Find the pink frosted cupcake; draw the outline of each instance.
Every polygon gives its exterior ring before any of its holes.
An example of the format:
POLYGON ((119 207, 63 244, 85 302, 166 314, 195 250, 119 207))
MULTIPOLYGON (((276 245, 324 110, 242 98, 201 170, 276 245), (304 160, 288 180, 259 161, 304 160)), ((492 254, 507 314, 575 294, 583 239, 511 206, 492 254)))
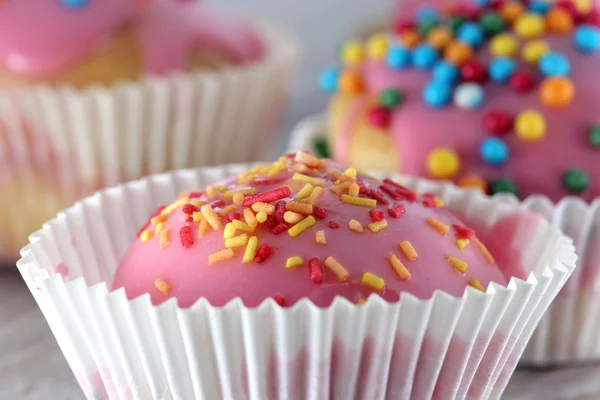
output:
POLYGON ((10 260, 25 240, 23 233, 33 229, 63 206, 106 185, 169 169, 264 158, 278 126, 297 55, 297 43, 284 33, 267 26, 255 25, 218 15, 198 1, 184 2, 173 0, 138 1, 130 0, 59 0, 39 3, 34 0, 7 0, 0 5, 0 148, 21 160, 10 161, 0 174, 0 181, 10 194, 2 200, 3 209, 23 208, 23 215, 31 216, 13 224, 11 215, 0 215, 0 221, 9 221, 0 232, 6 244, 0 251, 10 260), (32 215, 27 212, 30 202, 46 198, 32 215))
POLYGON ((100 193, 63 214, 35 236, 19 266, 88 398, 232 398, 241 399, 300 398, 368 399, 384 397, 439 398, 487 398, 501 395, 535 325, 574 267, 574 251, 569 241, 540 218, 518 213, 518 208, 446 185, 378 180, 302 152, 251 169, 241 166, 178 172, 154 177, 100 193))

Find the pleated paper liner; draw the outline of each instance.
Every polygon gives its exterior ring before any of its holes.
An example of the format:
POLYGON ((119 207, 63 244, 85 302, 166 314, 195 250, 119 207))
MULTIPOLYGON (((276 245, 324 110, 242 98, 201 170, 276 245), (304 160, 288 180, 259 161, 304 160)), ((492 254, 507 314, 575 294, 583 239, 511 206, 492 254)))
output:
MULTIPOLYGON (((180 191, 203 186, 218 179, 249 169, 247 164, 166 173, 103 191, 68 209, 31 236, 31 244, 24 249, 18 266, 88 399, 374 399, 476 399, 499 398, 535 326, 576 265, 572 242, 541 219, 522 219, 510 248, 521 255, 520 263, 529 274, 526 282, 513 277, 507 287, 492 283, 484 293, 470 287, 458 298, 439 292, 426 301, 405 293, 397 303, 389 303, 373 295, 362 308, 340 298, 327 308, 320 308, 305 300, 289 308, 282 308, 270 299, 257 308, 247 308, 237 298, 224 307, 213 307, 204 299, 188 309, 179 308, 174 300, 152 307, 148 294, 129 301, 123 290, 108 291, 120 259, 134 238, 137 230, 157 206, 173 199, 180 191)), ((412 188, 437 194, 469 223, 490 226, 498 219, 519 212, 519 206, 492 200, 472 191, 461 191, 448 185, 415 181, 403 181, 412 188)))
POLYGON ((12 153, 11 163, 0 169, 0 183, 13 194, 10 204, 20 207, 38 201, 36 218, 5 206, 0 213, 0 243, 7 259, 16 260, 19 248, 26 243, 26 235, 37 228, 60 209, 99 189, 149 174, 176 169, 235 162, 259 161, 266 158, 277 141, 276 135, 283 117, 287 96, 299 57, 299 46, 295 39, 275 28, 263 26, 260 31, 270 49, 264 60, 250 66, 232 66, 216 71, 201 70, 158 78, 148 77, 135 82, 123 82, 110 87, 93 86, 82 90, 69 87, 26 86, 0 91, 0 120, 3 132, 0 136, 0 153, 12 153), (53 201, 43 203, 47 196, 53 201))

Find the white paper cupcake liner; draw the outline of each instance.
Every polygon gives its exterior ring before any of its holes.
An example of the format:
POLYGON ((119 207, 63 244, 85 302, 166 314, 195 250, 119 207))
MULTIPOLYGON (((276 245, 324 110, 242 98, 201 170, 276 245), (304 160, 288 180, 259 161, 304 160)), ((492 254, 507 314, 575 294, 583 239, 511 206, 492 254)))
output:
MULTIPOLYGON (((362 308, 340 298, 327 308, 318 308, 307 300, 285 309, 269 299, 256 309, 246 308, 238 298, 223 307, 214 307, 202 299, 189 309, 179 308, 174 299, 153 307, 148 294, 129 301, 123 289, 108 292, 120 259, 155 206, 172 200, 179 193, 249 169, 247 164, 166 173, 103 191, 69 208, 30 237, 31 244, 24 249, 18 266, 88 399, 385 399, 499 399, 533 329, 576 265, 573 243, 541 218, 535 225, 522 223, 510 247, 521 252, 521 263, 529 274, 526 282, 513 277, 507 287, 491 283, 486 294, 469 287, 460 299, 437 291, 429 301, 406 294, 394 305, 372 295, 362 308)), ((493 201, 473 191, 461 191, 446 184, 405 181, 413 189, 436 193, 470 222, 490 226, 499 218, 514 214, 520 207, 501 201, 493 201)))
MULTIPOLYGON (((0 135, 0 153, 13 153, 12 162, 0 169, 0 180, 5 188, 20 185, 27 176, 32 176, 32 188, 25 187, 19 195, 19 204, 30 199, 39 199, 42 185, 65 206, 101 188, 153 173, 176 169, 235 162, 257 161, 267 158, 274 145, 299 57, 299 44, 286 33, 271 27, 263 27, 259 29, 269 49, 264 60, 251 66, 229 67, 216 71, 198 71, 157 78, 148 77, 135 82, 125 82, 109 87, 94 86, 81 90, 70 87, 27 86, 0 91, 0 119, 4 133, 0 135)), ((49 209, 42 219, 28 224, 24 213, 20 213, 20 221, 1 228, 0 236, 8 236, 11 243, 17 241, 18 247, 12 247, 12 255, 15 260, 19 248, 25 244, 24 228, 31 232, 60 209, 52 203, 39 205, 49 209)))
MULTIPOLYGON (((573 239, 579 256, 577 269, 573 276, 552 304, 536 330, 521 360, 524 365, 542 366, 583 363, 600 360, 600 290, 600 199, 589 204, 577 198, 565 198, 556 205, 544 196, 532 196, 522 203, 522 208, 541 215, 573 239)), ((325 115, 320 114, 302 121, 294 130, 288 151, 307 150, 316 153, 315 140, 327 138, 325 115)), ((497 197, 514 205, 518 202, 515 197, 507 195, 498 195, 497 197)))

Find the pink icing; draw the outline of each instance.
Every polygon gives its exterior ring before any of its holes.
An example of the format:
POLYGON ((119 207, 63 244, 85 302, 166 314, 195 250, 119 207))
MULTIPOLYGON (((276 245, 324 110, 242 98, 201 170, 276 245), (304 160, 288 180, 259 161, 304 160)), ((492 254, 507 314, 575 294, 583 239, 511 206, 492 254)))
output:
MULTIPOLYGON (((336 296, 342 296, 353 302, 377 292, 359 282, 364 272, 371 272, 385 280, 385 289, 379 294, 388 301, 397 301, 402 292, 409 292, 421 298, 429 298, 435 290, 441 289, 452 295, 461 296, 471 278, 476 278, 485 287, 492 281, 506 285, 507 277, 500 268, 490 266, 481 251, 472 243, 461 251, 456 245, 457 234, 452 228, 446 237, 426 223, 426 219, 432 217, 447 224, 462 224, 447 208, 425 208, 419 200, 413 203, 401 201, 407 211, 398 218, 390 218, 387 210, 391 205, 378 204, 377 209, 385 213, 389 227, 375 234, 366 227, 371 222, 369 208, 343 204, 338 196, 326 188, 318 204, 328 210, 328 216, 296 238, 291 238, 285 231, 277 236, 260 224, 255 233, 260 244, 267 243, 275 248, 274 254, 263 263, 241 264, 244 248, 237 249, 234 258, 209 267, 207 260, 209 255, 223 249, 223 231, 214 231, 197 238, 198 224, 186 221, 181 206, 171 213, 164 225, 169 232, 170 244, 164 248, 159 247, 159 238, 155 234, 146 244, 137 238, 124 256, 114 278, 113 289, 124 287, 130 299, 149 292, 154 305, 175 296, 181 307, 188 307, 201 297, 207 298, 213 305, 222 305, 239 296, 247 306, 256 306, 269 297, 282 296, 288 306, 306 297, 321 307, 329 305, 336 296), (333 257, 349 271, 348 282, 342 282, 328 269, 324 268, 325 276, 322 284, 311 282, 307 262, 315 256, 322 262, 329 256, 333 257), (402 260, 413 276, 408 280, 400 280, 386 260, 392 253, 402 260), (398 248, 398 243, 408 239, 419 254, 416 261, 407 261, 398 248), (185 225, 191 225, 195 236, 192 248, 184 248, 178 233, 185 225), (454 256, 468 263, 466 273, 462 274, 448 264, 447 256, 454 256), (283 268, 288 257, 301 256, 305 265, 294 269, 283 268), (168 281, 172 288, 167 294, 160 293, 153 285, 158 278, 168 281), (348 224, 351 219, 357 219, 365 228, 364 234, 350 231, 348 224), (314 237, 316 230, 325 230, 327 245, 316 245, 314 237), (331 229, 328 225, 331 220, 341 225, 338 229, 331 229)), ((296 181, 290 179, 292 172, 288 170, 278 174, 278 184, 258 186, 259 193, 279 187, 286 183, 294 185, 296 181)), ((332 171, 344 171, 339 165, 328 162, 328 169, 314 170, 318 178, 330 179, 332 171)), ((236 185, 235 178, 220 182, 230 190, 238 190, 249 185, 236 185)), ((377 189, 380 183, 372 178, 361 177, 367 187, 377 189)))
POLYGON ((89 4, 77 9, 65 7, 57 0, 48 1, 28 0, 5 0, 0 5, 0 59, 10 71, 32 77, 43 77, 76 63, 104 47, 121 30, 127 26, 132 26, 139 42, 143 61, 144 72, 151 74, 164 74, 171 71, 185 69, 191 50, 206 47, 218 52, 231 62, 241 64, 259 59, 263 51, 261 40, 249 25, 226 19, 217 15, 198 1, 155 0, 144 6, 143 1, 123 0, 90 0, 89 4))

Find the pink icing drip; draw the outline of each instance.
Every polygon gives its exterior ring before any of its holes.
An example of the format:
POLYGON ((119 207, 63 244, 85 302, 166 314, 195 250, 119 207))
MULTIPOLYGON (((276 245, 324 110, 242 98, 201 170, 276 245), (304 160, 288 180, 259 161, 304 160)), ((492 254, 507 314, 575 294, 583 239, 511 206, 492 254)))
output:
POLYGON ((0 6, 0 58, 7 68, 17 73, 33 77, 42 77, 75 63, 105 46, 118 31, 128 24, 133 26, 140 42, 145 73, 162 74, 175 70, 185 70, 190 52, 195 48, 205 46, 220 52, 233 63, 245 63, 259 59, 263 52, 261 41, 251 27, 243 23, 224 19, 218 16, 198 1, 155 0, 151 5, 137 5, 131 0, 91 0, 88 5, 80 9, 69 9, 56 1, 20 0, 6 0, 0 6))

